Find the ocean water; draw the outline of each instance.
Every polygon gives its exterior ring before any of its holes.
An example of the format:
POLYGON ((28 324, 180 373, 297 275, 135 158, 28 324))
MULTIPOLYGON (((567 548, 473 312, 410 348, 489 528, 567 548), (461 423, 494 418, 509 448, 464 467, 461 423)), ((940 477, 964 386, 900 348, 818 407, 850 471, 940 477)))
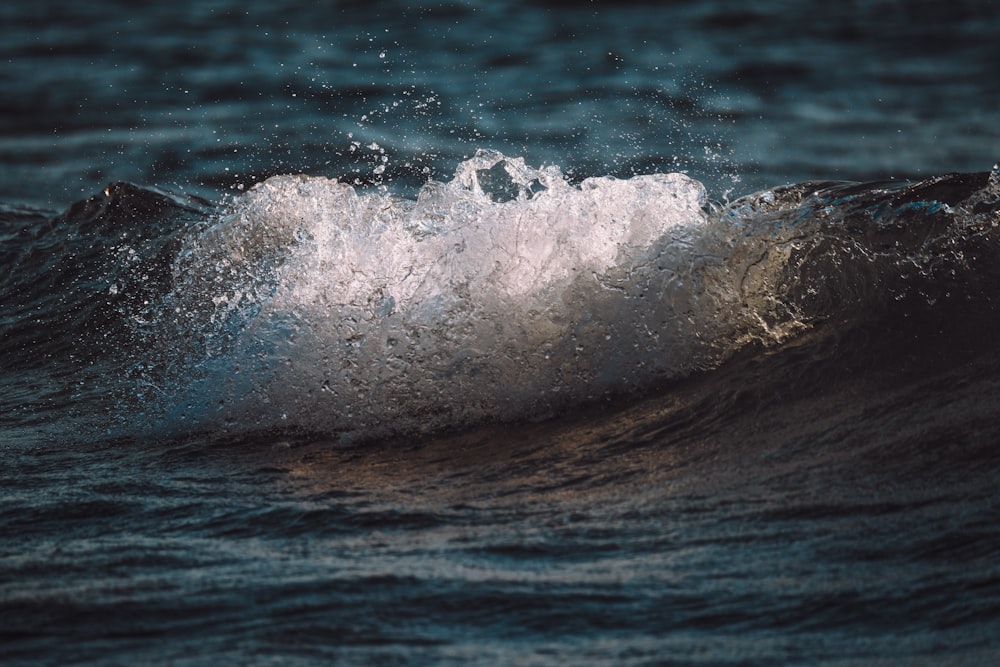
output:
POLYGON ((328 6, 222 1, 139 6, 114 2, 7 3, 0 12, 0 665, 445 665, 983 665, 1000 656, 1000 422, 1000 315, 999 8, 994 2, 738 3, 339 2, 328 6))

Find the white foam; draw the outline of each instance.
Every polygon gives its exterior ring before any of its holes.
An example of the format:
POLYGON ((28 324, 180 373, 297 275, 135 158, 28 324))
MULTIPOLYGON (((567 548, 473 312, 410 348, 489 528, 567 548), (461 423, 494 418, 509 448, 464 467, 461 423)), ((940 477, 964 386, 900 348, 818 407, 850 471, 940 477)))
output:
POLYGON ((414 202, 379 192, 360 192, 338 181, 297 175, 271 178, 239 197, 217 223, 192 242, 179 266, 178 282, 228 314, 240 300, 255 304, 232 340, 196 363, 199 380, 188 385, 187 407, 194 394, 206 409, 184 409, 197 424, 222 420, 250 428, 292 423, 303 428, 369 434, 454 427, 485 419, 521 419, 567 404, 631 390, 713 364, 736 347, 741 332, 739 287, 733 287, 731 257, 736 232, 707 213, 704 186, 683 174, 655 174, 628 179, 592 178, 574 187, 553 167, 534 169, 498 153, 482 152, 461 165, 451 183, 429 183, 414 202), (231 276, 257 277, 252 290, 231 276))

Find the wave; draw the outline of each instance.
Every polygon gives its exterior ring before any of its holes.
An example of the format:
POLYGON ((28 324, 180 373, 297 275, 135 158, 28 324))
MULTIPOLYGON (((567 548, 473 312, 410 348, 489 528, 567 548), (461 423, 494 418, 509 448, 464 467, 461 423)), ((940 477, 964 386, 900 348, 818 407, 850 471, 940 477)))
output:
POLYGON ((4 350, 19 371, 74 359, 94 377, 98 394, 115 396, 113 409, 124 429, 152 433, 297 429, 355 438, 459 428, 481 422, 540 418, 574 405, 642 391, 719 365, 743 349, 777 349, 810 330, 838 330, 931 312, 941 303, 958 300, 987 304, 998 278, 994 260, 1000 211, 999 172, 947 175, 915 183, 808 182, 766 190, 728 203, 713 202, 700 182, 682 174, 590 178, 573 185, 555 167, 531 168, 523 160, 484 150, 458 166, 453 181, 427 183, 413 200, 381 190, 361 191, 332 178, 275 176, 220 205, 121 183, 57 216, 22 215, 5 263, 17 268, 2 285, 4 350))

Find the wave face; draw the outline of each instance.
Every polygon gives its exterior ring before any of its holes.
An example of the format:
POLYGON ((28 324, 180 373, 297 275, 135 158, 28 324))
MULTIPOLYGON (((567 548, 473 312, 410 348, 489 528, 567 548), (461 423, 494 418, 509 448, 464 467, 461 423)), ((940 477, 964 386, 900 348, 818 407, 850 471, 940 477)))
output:
POLYGON ((809 330, 844 331, 890 318, 911 317, 956 299, 986 303, 998 280, 992 261, 1000 202, 997 172, 944 176, 912 184, 805 183, 763 191, 724 205, 711 202, 702 184, 682 174, 592 178, 571 185, 555 167, 533 168, 495 152, 482 151, 458 167, 453 181, 427 183, 414 201, 313 176, 275 176, 221 206, 119 184, 53 218, 21 216, 20 252, 10 263, 47 262, 43 284, 21 284, 16 270, 3 286, 5 343, 14 371, 50 365, 59 385, 88 386, 90 400, 105 400, 121 429, 148 433, 293 429, 351 438, 454 429, 485 421, 537 419, 571 405, 636 392, 716 366, 747 346, 776 347, 809 330))

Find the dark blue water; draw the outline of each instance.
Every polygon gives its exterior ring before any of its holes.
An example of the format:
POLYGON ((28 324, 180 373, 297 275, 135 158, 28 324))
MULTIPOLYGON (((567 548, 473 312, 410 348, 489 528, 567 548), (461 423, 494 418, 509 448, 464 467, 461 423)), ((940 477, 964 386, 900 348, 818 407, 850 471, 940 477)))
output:
POLYGON ((412 664, 556 665, 749 664, 989 665, 1000 653, 1000 505, 998 294, 1000 231, 998 8, 991 2, 756 3, 346 3, 301 7, 225 1, 154 7, 109 2, 10 4, 0 11, 0 664, 412 664))

